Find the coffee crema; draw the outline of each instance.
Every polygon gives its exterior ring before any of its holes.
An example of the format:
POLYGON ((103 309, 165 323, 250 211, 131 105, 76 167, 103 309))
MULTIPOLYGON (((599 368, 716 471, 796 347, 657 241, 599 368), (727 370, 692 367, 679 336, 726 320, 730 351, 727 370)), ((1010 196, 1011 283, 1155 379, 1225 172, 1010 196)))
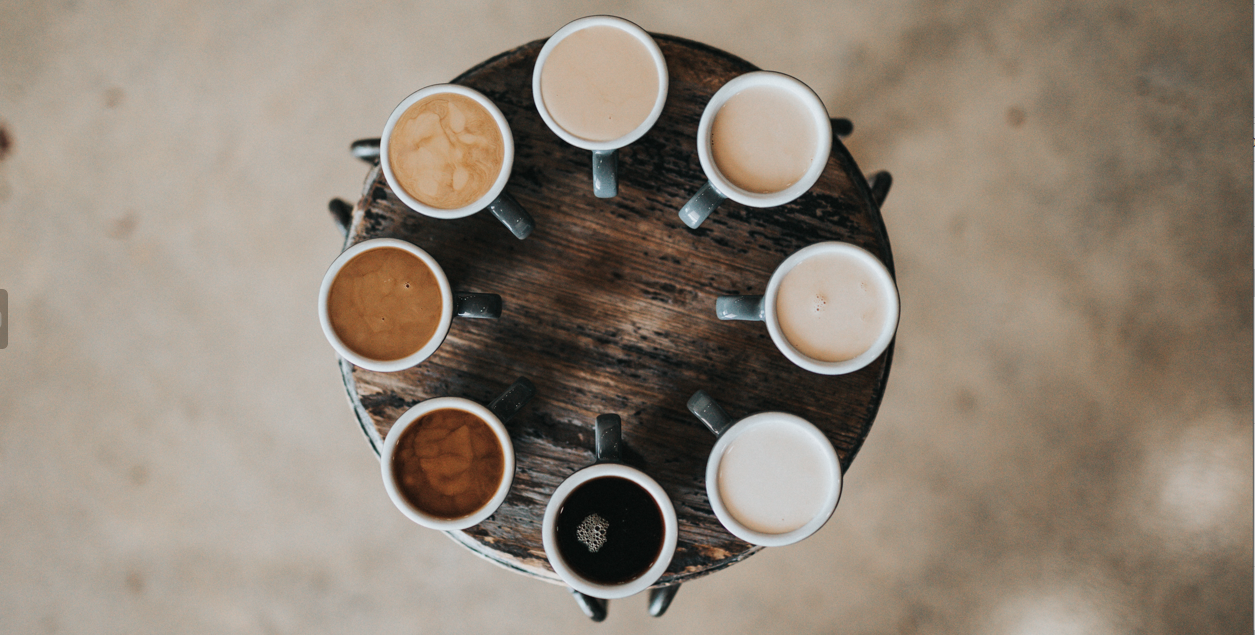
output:
POLYGON ((784 190, 801 180, 810 168, 816 153, 818 132, 812 112, 792 91, 780 87, 759 85, 747 88, 730 97, 716 113, 711 126, 710 145, 713 160, 719 172, 735 186, 752 193, 769 194, 784 190))
POLYGON ((404 191, 423 204, 440 209, 458 209, 474 203, 492 189, 504 164, 504 138, 501 130, 492 114, 475 99, 456 93, 442 93, 428 96, 409 106, 396 122, 389 136, 388 160, 393 176, 404 191))
POLYGON ((540 74, 540 92, 545 108, 558 126, 577 137, 596 142, 611 141, 627 135, 647 120, 654 107, 661 89, 659 74, 654 59, 646 45, 630 33, 612 26, 592 26, 571 33, 555 45, 548 55, 540 74))
POLYGON ((788 421, 765 421, 756 424, 732 440, 720 460, 717 478, 719 496, 728 512, 747 529, 765 534, 782 534, 799 529, 809 522, 822 510, 834 484, 826 455, 807 431, 788 421))
POLYGON ((338 271, 328 293, 327 312, 333 331, 346 347, 364 357, 375 360, 390 361, 404 358, 415 353, 430 341, 441 323, 443 300, 435 274, 425 262, 408 251, 393 247, 382 247, 365 251, 352 258, 338 271))
POLYGON ((593 583, 611 585, 622 584, 643 576, 655 563, 662 551, 665 534, 662 510, 652 495, 635 481, 616 476, 605 476, 591 479, 574 488, 562 503, 554 526, 558 549, 568 567, 579 576, 593 583))
POLYGON ((444 520, 452 520, 465 517, 484 507, 494 496, 504 476, 504 455, 501 444, 492 427, 475 414, 454 408, 433 410, 421 416, 404 431, 398 440, 392 463, 393 477, 402 496, 419 511, 444 520))
POLYGON ((819 253, 804 260, 789 271, 780 282, 775 305, 777 320, 785 339, 803 355, 822 362, 838 362, 853 359, 872 347, 886 327, 888 299, 875 269, 862 258, 842 253, 819 253))

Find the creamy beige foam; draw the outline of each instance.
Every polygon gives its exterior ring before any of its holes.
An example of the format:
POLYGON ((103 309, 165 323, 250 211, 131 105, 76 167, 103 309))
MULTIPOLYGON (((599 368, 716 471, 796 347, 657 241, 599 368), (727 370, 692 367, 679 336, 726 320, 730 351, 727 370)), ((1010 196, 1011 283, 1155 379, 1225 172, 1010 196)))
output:
POLYGON ((627 135, 647 120, 654 106, 661 88, 656 64, 647 46, 630 33, 611 26, 592 26, 572 33, 563 39, 551 50, 541 71, 540 90, 544 106, 558 126, 575 136, 591 141, 611 141, 627 135))
POLYGON ((765 421, 753 425, 729 444, 720 462, 717 479, 719 495, 728 511, 740 523, 751 530, 767 534, 781 534, 796 530, 808 523, 823 509, 833 486, 828 458, 814 438, 796 424, 785 421, 765 421))
POLYGON ((782 278, 778 291, 775 305, 779 326, 785 338, 802 354, 822 362, 837 362, 852 359, 866 351, 874 344, 886 326, 888 301, 876 270, 863 258, 843 253, 819 253, 799 263, 782 278))
POLYGON ((423 98, 409 107, 397 121, 389 136, 388 158, 393 176, 404 191, 423 204, 440 209, 455 209, 467 206, 485 195, 496 182, 504 162, 504 142, 502 133, 491 113, 474 99, 455 93, 442 93, 423 98))
POLYGON ((807 173, 816 154, 818 131, 812 113, 796 94, 786 89, 773 86, 751 86, 731 97, 717 112, 711 126, 711 148, 713 161, 722 175, 735 186, 753 193, 774 193, 789 188, 807 173))
POLYGON ((443 302, 439 285, 434 273, 426 263, 408 251, 391 247, 366 250, 353 258, 340 269, 330 287, 327 303, 329 320, 337 336, 349 349, 369 359, 390 361, 406 357, 418 351, 432 338, 441 322, 443 302))

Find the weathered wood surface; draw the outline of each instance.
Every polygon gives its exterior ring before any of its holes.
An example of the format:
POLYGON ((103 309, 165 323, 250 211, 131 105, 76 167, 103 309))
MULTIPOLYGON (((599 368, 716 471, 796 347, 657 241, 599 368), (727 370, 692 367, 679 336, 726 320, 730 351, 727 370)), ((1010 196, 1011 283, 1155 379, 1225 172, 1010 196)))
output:
POLYGON ((530 82, 540 40, 493 58, 454 80, 483 92, 498 104, 513 129, 517 153, 508 189, 530 212, 538 225, 532 236, 520 242, 486 212, 461 220, 439 221, 411 212, 393 194, 375 166, 367 176, 362 198, 353 209, 347 244, 382 236, 403 237, 433 254, 442 264, 455 290, 498 293, 505 301, 501 320, 456 320, 443 347, 417 367, 397 373, 375 373, 341 362, 351 403, 376 452, 392 424, 411 404, 447 394, 488 402, 520 375, 535 382, 539 394, 509 425, 518 461, 513 487, 501 508, 484 523, 449 536, 497 565, 559 583, 545 557, 539 526, 549 497, 564 478, 593 461, 595 417, 603 413, 621 414, 627 461, 652 475, 672 497, 680 522, 679 543, 672 564, 657 586, 675 584, 729 566, 759 550, 731 536, 714 517, 705 491, 704 468, 715 439, 684 407, 697 389, 707 389, 735 419, 768 409, 792 412, 813 422, 829 435, 846 469, 867 436, 884 392, 893 348, 864 370, 845 376, 819 376, 797 368, 778 353, 761 322, 720 322, 713 311, 717 295, 762 293, 773 269, 794 250, 821 240, 842 240, 864 246, 894 268, 884 226, 865 179, 842 143, 835 139, 827 170, 812 191, 787 206, 762 211, 726 201, 699 230, 688 230, 676 213, 704 181, 694 144, 703 106, 724 82, 755 67, 728 54, 694 42, 659 35, 671 75, 668 102, 654 129, 619 155, 619 197, 606 200, 593 197, 589 152, 566 145, 544 125, 534 106, 530 82))

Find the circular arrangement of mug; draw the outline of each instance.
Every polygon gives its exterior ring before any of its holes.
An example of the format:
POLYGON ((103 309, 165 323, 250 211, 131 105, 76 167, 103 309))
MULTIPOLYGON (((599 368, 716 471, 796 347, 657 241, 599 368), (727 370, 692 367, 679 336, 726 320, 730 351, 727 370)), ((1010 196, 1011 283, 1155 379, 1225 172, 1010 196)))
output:
MULTIPOLYGON (((675 508, 665 490, 649 475, 620 461, 621 426, 617 415, 602 415, 596 420, 597 462, 566 477, 549 499, 541 526, 545 554, 557 575, 575 591, 605 600, 632 595, 656 583, 673 560, 679 528, 675 508)), ((833 514, 842 490, 842 467, 832 443, 814 423, 785 412, 761 412, 733 421, 705 391, 695 393, 687 407, 718 437, 705 466, 706 491, 714 514, 731 535, 758 546, 787 546, 816 533, 833 514)), ((724 83, 705 106, 697 132, 697 154, 707 181, 679 213, 685 224, 696 229, 725 198, 757 209, 787 204, 808 191, 822 175, 832 148, 832 127, 822 100, 800 80, 779 73, 757 70, 724 83)), ((543 45, 533 70, 532 85, 537 112, 548 127, 567 143, 593 152, 593 194, 602 198, 617 195, 616 150, 638 140, 656 124, 667 98, 669 78, 666 60, 654 39, 636 24, 611 16, 592 16, 567 23, 543 45)), ((410 94, 390 113, 380 141, 380 169, 391 190, 411 210, 436 219, 455 219, 487 209, 521 240, 531 233, 535 222, 504 190, 514 163, 514 140, 506 118, 487 96, 465 86, 438 83, 410 94)), ((896 334, 900 302, 893 275, 875 255, 853 244, 829 241, 810 245, 789 256, 773 272, 762 295, 718 297, 715 307, 718 319, 763 321, 776 348, 797 367, 832 376, 862 369, 884 353, 896 334)), ((502 311, 499 295, 455 292, 434 256, 403 239, 378 238, 353 244, 337 257, 323 277, 318 306, 324 336, 344 359, 371 371, 400 371, 425 361, 442 345, 454 317, 497 318, 502 311)), ((391 426, 381 449, 381 473, 388 497, 405 516, 425 527, 448 531, 468 528, 489 518, 504 501, 513 481, 516 456, 506 424, 536 392, 531 382, 521 378, 488 406, 457 397, 428 398, 411 407, 391 426)))

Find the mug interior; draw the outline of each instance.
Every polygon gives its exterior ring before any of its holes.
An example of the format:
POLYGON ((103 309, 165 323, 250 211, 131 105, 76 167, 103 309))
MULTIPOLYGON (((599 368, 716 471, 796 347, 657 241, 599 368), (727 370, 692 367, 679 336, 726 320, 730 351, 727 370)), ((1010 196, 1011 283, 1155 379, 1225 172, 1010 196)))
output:
POLYGON ((699 123, 698 136, 698 149, 699 159, 706 176, 720 193, 744 205, 761 208, 782 205, 795 199, 812 187, 824 171, 831 151, 832 139, 831 121, 822 100, 806 85, 793 77, 772 71, 753 71, 739 76, 729 81, 717 91, 705 108, 699 123), (713 158, 712 144, 713 122, 719 112, 730 99, 748 88, 766 86, 783 89, 805 106, 812 120, 817 135, 815 153, 807 170, 799 180, 785 189, 768 193, 753 192, 737 186, 728 180, 719 169, 713 158))
POLYGON ((409 368, 423 361, 438 349, 447 335, 453 316, 453 297, 450 285, 440 265, 429 253, 406 241, 389 238, 378 238, 360 242, 348 248, 337 257, 324 276, 319 295, 319 317, 324 334, 337 353, 350 362, 368 370, 380 372, 392 372, 409 368), (408 252, 423 261, 431 270, 439 286, 442 304, 440 323, 430 339, 420 349, 409 355, 398 359, 374 359, 361 354, 347 346, 335 331, 331 323, 328 305, 331 288, 340 271, 353 259, 367 251, 380 248, 396 248, 408 252))
POLYGON ((835 241, 812 244, 794 253, 779 265, 771 277, 763 300, 765 319, 770 337, 779 350, 791 361, 805 369, 820 374, 833 375, 850 373, 865 367, 882 354, 895 336, 900 312, 900 300, 893 276, 879 259, 868 251, 853 244, 835 241), (776 306, 781 281, 796 266, 811 257, 825 253, 839 253, 857 258, 866 264, 874 274, 886 303, 885 308, 886 313, 884 327, 870 347, 852 359, 833 362, 816 359, 804 354, 788 341, 780 327, 776 306))
POLYGON ((642 137, 656 122, 664 107, 668 92, 669 75, 664 57, 658 45, 646 31, 632 22, 614 16, 598 15, 578 19, 564 26, 546 41, 539 54, 534 68, 532 81, 534 101, 538 111, 545 123, 552 131, 569 144, 586 150, 601 151, 617 149, 628 145, 642 137), (564 39, 574 33, 593 26, 606 26, 620 29, 640 41, 650 53, 658 73, 659 91, 652 109, 644 121, 630 132, 616 139, 605 141, 596 141, 580 137, 568 131, 558 124, 546 106, 541 91, 541 77, 544 66, 554 48, 564 39))
POLYGON ((456 84, 438 84, 423 88, 406 97, 393 111, 386 123, 380 142, 380 166, 387 183, 397 197, 410 208, 425 215, 442 219, 462 218, 480 211, 500 195, 511 173, 514 154, 514 145, 511 128, 498 107, 488 98, 476 90, 456 84), (486 193, 468 205, 452 209, 442 209, 425 204, 411 196, 400 184, 393 173, 389 157, 390 137, 398 121, 411 106, 425 98, 436 94, 458 94, 472 99, 485 108, 495 121, 502 135, 503 151, 503 163, 493 184, 486 193))
POLYGON ((504 500, 512 483, 515 463, 515 458, 511 440, 505 426, 487 407, 470 400, 453 397, 444 397, 426 400, 410 408, 397 420, 389 431, 380 453, 381 470, 385 488, 390 499, 401 512, 416 523, 429 528, 446 531, 464 529, 479 523, 491 516, 504 500), (503 453, 503 472, 501 480, 489 501, 473 512, 460 518, 447 519, 434 516, 416 507, 401 493, 393 472, 393 463, 400 438, 411 425, 425 414, 442 409, 455 409, 470 413, 482 420, 492 429, 503 453))
MULTIPOLYGON (((779 412, 766 412, 753 415, 732 425, 719 437, 708 460, 706 474, 706 486, 709 500, 717 517, 727 530, 735 536, 752 544, 763 546, 782 546, 797 542, 811 535, 820 529, 832 515, 840 496, 842 485, 842 471, 838 457, 831 443, 819 429, 809 422, 795 415, 779 412), (822 469, 826 475, 828 485, 816 510, 805 523, 795 529, 778 533, 770 533, 750 528, 733 514, 720 489, 720 470, 731 446, 744 435, 763 425, 773 423, 783 424, 802 432, 808 443, 813 443, 812 447, 821 457, 822 469)), ((772 464, 763 467, 768 470, 778 469, 779 465, 772 464)))
POLYGON ((553 494, 546 508, 542 524, 542 540, 547 557, 555 572, 572 588, 592 597, 611 599, 626 597, 646 589, 660 578, 671 562, 678 539, 677 519, 673 505, 666 493, 657 482, 646 474, 634 468, 619 463, 598 463, 581 470, 566 479, 553 494), (662 546, 654 563, 640 576, 619 584, 602 584, 588 580, 574 571, 561 553, 556 530, 559 513, 570 494, 583 484, 600 477, 620 477, 634 482, 650 494, 662 514, 664 535, 662 546))

